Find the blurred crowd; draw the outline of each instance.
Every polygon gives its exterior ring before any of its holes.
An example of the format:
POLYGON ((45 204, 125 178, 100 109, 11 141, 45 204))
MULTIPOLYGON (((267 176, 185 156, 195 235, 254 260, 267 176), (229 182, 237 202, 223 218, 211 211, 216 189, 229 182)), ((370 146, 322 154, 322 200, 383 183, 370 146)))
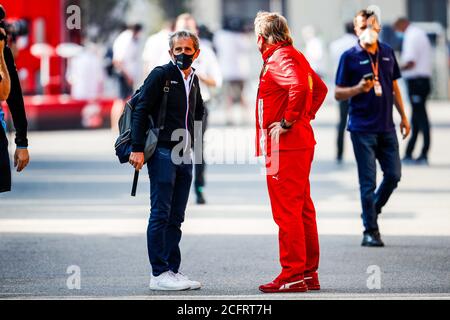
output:
MULTIPOLYGON (((168 38, 172 32, 183 29, 191 31, 199 36, 201 53, 199 58, 194 66, 201 81, 201 91, 208 108, 223 112, 223 120, 225 125, 252 124, 252 100, 255 95, 261 62, 257 50, 252 27, 237 18, 225 19, 222 28, 214 32, 205 25, 199 24, 192 15, 185 13, 172 20, 165 21, 159 31, 146 37, 144 27, 139 24, 128 25, 112 35, 110 43, 105 45, 95 44, 95 33, 85 36, 79 51, 69 62, 67 78, 71 86, 71 94, 75 99, 90 100, 107 97, 116 99, 111 114, 111 126, 115 129, 125 101, 136 91, 154 67, 170 62, 168 38)), ((400 18, 395 24, 383 26, 381 40, 391 45, 397 52, 401 62, 416 61, 415 65, 406 66, 402 71, 405 80, 402 84, 403 92, 409 90, 409 101, 412 106, 413 136, 406 152, 405 161, 410 161, 418 135, 422 132, 424 139, 424 147, 421 155, 422 159, 426 159, 430 143, 430 127, 425 106, 426 99, 432 93, 432 88, 415 90, 411 86, 411 81, 417 74, 427 76, 432 83, 433 59, 433 48, 426 31, 409 23, 408 19, 400 18)), ((301 38, 296 40, 296 45, 306 57, 315 71, 320 75, 329 86, 334 86, 335 74, 342 54, 358 42, 354 29, 353 20, 344 25, 344 34, 330 43, 324 41, 320 31, 310 24, 302 29, 301 38)), ((347 125, 349 101, 336 102, 330 95, 327 102, 338 105, 337 148, 336 158, 339 163, 343 161, 345 134, 347 125)))
MULTIPOLYGON (((144 34, 143 25, 135 24, 123 27, 118 34, 114 35, 110 45, 101 45, 94 42, 95 37, 90 36, 84 37, 81 49, 69 62, 67 78, 71 86, 71 94, 75 99, 86 100, 93 100, 104 97, 118 98, 113 108, 111 124, 113 128, 117 126, 117 120, 123 106, 123 102, 137 90, 151 71, 157 66, 170 62, 168 38, 171 33, 175 31, 185 29, 193 32, 199 36, 201 44, 201 54, 194 67, 201 81, 201 90, 203 98, 210 107, 222 107, 225 111, 227 124, 234 124, 233 108, 242 108, 247 115, 250 109, 248 100, 245 94, 246 86, 250 80, 257 80, 252 68, 254 61, 255 48, 253 38, 253 32, 245 28, 239 19, 230 19, 226 21, 222 29, 212 33, 206 25, 197 25, 195 18, 191 15, 186 13, 181 15, 172 21, 166 21, 160 30, 146 38, 144 34)), ((249 122, 251 117, 243 118, 249 122)))

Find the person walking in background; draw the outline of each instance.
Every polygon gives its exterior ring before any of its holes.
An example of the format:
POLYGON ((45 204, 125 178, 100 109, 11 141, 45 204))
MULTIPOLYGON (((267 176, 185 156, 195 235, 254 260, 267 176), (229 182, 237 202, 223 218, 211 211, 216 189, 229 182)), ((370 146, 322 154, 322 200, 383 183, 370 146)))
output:
POLYGON ((226 115, 226 125, 233 125, 233 106, 238 103, 246 116, 248 108, 247 100, 244 95, 245 86, 250 76, 250 62, 249 53, 251 44, 244 30, 243 22, 237 18, 229 18, 225 20, 223 29, 216 32, 214 39, 214 44, 217 49, 217 55, 222 71, 224 84, 223 91, 226 115))
POLYGON ((141 61, 141 48, 140 37, 142 30, 142 25, 138 24, 135 24, 119 34, 113 45, 113 63, 118 76, 119 88, 119 99, 114 102, 111 113, 111 126, 113 130, 118 129, 118 120, 123 111, 124 101, 130 97, 133 94, 135 87, 141 79, 142 64, 141 61))
MULTIPOLYGON (((27 132, 27 126, 28 126, 21 87, 12 52, 6 42, 6 33, 4 29, 0 28, 0 35, 3 39, 0 42, 0 193, 11 191, 11 171, 9 154, 8 149, 8 141, 6 135, 6 124, 4 120, 4 113, 1 107, 1 102, 6 100, 13 120, 16 131, 15 145, 17 146, 14 155, 14 167, 17 167, 17 172, 21 172, 28 166, 29 159, 27 132)), ((3 7, 0 4, 0 10, 4 11, 3 7)))
POLYGON ((279 227, 279 237, 280 259, 282 270, 279 276, 271 282, 259 287, 260 291, 267 293, 292 292, 304 292, 308 290, 320 290, 318 274, 319 260, 319 243, 314 205, 310 195, 310 186, 309 177, 314 154, 315 140, 313 131, 310 123, 324 100, 328 91, 324 83, 312 69, 303 55, 295 48, 286 19, 277 13, 259 12, 254 23, 258 47, 264 60, 257 97, 256 118, 256 156, 265 156, 266 160, 268 189, 274 219, 279 227))
POLYGON ((156 67, 166 64, 170 61, 170 57, 167 52, 168 50, 168 40, 170 36, 174 29, 174 21, 167 20, 169 21, 164 22, 163 28, 158 32, 148 37, 147 41, 146 41, 142 55, 142 59, 144 66, 143 72, 145 77, 156 67))
POLYGON ((103 85, 105 78, 105 74, 103 68, 103 62, 99 53, 99 48, 94 42, 85 37, 83 40, 83 45, 79 53, 73 57, 68 65, 66 77, 71 87, 70 93, 72 98, 76 100, 87 100, 91 102, 95 102, 102 97, 103 89, 103 85))
POLYGON ((313 25, 307 25, 302 30, 302 34, 304 42, 305 42, 304 55, 311 65, 311 68, 316 72, 322 77, 326 74, 325 59, 325 51, 323 42, 321 38, 317 35, 316 30, 313 25))
POLYGON ((362 210, 362 217, 365 230, 361 246, 378 247, 384 246, 379 230, 378 217, 401 179, 401 165, 398 140, 393 119, 393 105, 395 105, 401 117, 400 129, 404 140, 410 134, 410 126, 405 111, 399 86, 397 81, 401 76, 398 64, 393 49, 387 45, 377 40, 381 29, 377 16, 372 11, 363 10, 358 12, 354 20, 354 26, 356 34, 359 38, 358 44, 344 53, 341 58, 337 73, 335 98, 340 101, 350 99, 348 131, 350 131, 358 169, 362 210), (381 185, 376 190, 376 160, 378 160, 384 175, 381 185))
POLYGON ((393 24, 397 34, 403 41, 401 56, 401 68, 404 79, 405 78, 412 107, 412 135, 408 143, 404 160, 405 164, 415 163, 428 165, 428 154, 430 147, 431 133, 429 120, 426 105, 427 99, 431 92, 432 60, 432 47, 427 35, 423 30, 418 27, 411 25, 407 18, 400 18, 393 24), (413 160, 413 154, 419 133, 423 134, 423 147, 420 156, 415 160, 413 160))
MULTIPOLYGON (((345 34, 341 37, 330 44, 330 55, 332 59, 333 65, 333 70, 337 70, 339 63, 341 57, 344 52, 353 47, 357 44, 358 40, 355 34, 353 22, 349 22, 345 24, 345 34)), ((345 131, 347 126, 349 103, 348 99, 342 101, 338 101, 339 107, 339 119, 337 139, 337 154, 336 159, 339 164, 343 162, 345 131)))
MULTIPOLYGON (((200 81, 200 87, 205 109, 204 117, 202 123, 202 140, 207 129, 208 123, 208 116, 209 112, 208 107, 212 97, 212 89, 219 89, 222 85, 222 75, 220 65, 214 52, 209 45, 205 45, 200 38, 200 45, 201 53, 193 64, 193 66, 200 81)), ((204 146, 202 141, 201 155, 194 155, 197 157, 201 156, 201 159, 196 159, 195 168, 195 174, 194 185, 197 204, 206 204, 206 200, 204 196, 204 188, 206 183, 205 178, 205 174, 206 164, 204 160, 204 146)), ((175 27, 176 31, 187 30, 197 35, 197 37, 199 32, 195 18, 190 14, 186 13, 181 15, 177 18, 175 27)))

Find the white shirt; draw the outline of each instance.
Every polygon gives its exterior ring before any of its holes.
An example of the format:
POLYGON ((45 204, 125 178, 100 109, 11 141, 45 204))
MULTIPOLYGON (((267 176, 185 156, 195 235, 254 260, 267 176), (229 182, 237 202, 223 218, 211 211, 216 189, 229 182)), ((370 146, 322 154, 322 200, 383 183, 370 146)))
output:
POLYGON ((355 46, 358 42, 358 38, 353 34, 346 33, 346 34, 331 43, 329 47, 330 53, 330 55, 332 59, 333 66, 333 70, 337 70, 342 54, 349 49, 350 49, 355 46))
POLYGON ((189 98, 193 83, 195 72, 194 68, 191 68, 191 71, 187 79, 183 71, 177 66, 177 67, 181 74, 184 83, 186 95, 187 106, 186 110, 185 121, 185 135, 184 139, 185 143, 184 152, 186 152, 189 148, 189 143, 188 118, 190 106, 189 103, 189 98))
POLYGON ((71 85, 71 96, 77 100, 94 100, 100 98, 102 93, 102 84, 104 80, 104 74, 102 60, 94 50, 96 48, 84 48, 82 52, 73 58, 70 61, 67 73, 68 80, 71 85))
POLYGON ((432 47, 425 31, 413 25, 410 25, 405 32, 403 43, 401 58, 402 63, 405 64, 409 62, 414 62, 415 66, 411 69, 402 71, 402 76, 406 79, 421 77, 432 77, 432 47))
POLYGON ((181 74, 184 83, 188 104, 189 107, 189 97, 190 93, 193 83, 194 78, 195 70, 194 68, 191 68, 191 71, 187 79, 183 71, 177 66, 177 67, 181 74))
MULTIPOLYGON (((215 54, 213 50, 207 45, 205 45, 201 40, 200 45, 200 54, 198 58, 194 61, 193 66, 197 75, 214 79, 216 84, 216 88, 220 88, 223 82, 222 73, 219 63, 215 54)), ((203 100, 203 101, 208 102, 212 97, 210 87, 201 81, 200 82, 200 88, 203 100)))
POLYGON ((251 67, 250 54, 252 46, 252 43, 249 38, 245 33, 234 32, 226 30, 220 30, 215 33, 214 42, 218 52, 217 56, 220 63, 223 79, 227 81, 236 81, 234 80, 243 81, 249 79, 251 72, 251 67))
POLYGON ((125 71, 133 80, 135 84, 141 80, 141 67, 142 69, 141 56, 140 52, 141 50, 141 45, 139 41, 133 38, 133 31, 129 30, 125 30, 118 36, 114 42, 113 47, 113 60, 122 63, 125 71))
POLYGON ((169 48, 169 41, 170 31, 165 29, 164 29, 159 32, 155 34, 150 36, 147 40, 143 52, 142 57, 144 64, 144 77, 146 77, 155 67, 159 66, 164 65, 170 62, 170 55, 168 54, 169 48))
POLYGON ((324 64, 324 46, 322 41, 319 37, 310 38, 306 43, 305 47, 304 54, 310 64, 312 69, 318 73, 323 75, 326 72, 324 64))

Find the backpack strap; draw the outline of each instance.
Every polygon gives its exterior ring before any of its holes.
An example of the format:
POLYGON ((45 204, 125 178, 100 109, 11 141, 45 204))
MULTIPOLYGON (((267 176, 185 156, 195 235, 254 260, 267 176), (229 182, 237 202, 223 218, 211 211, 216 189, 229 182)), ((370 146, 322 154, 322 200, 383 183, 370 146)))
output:
POLYGON ((167 109, 168 96, 170 91, 170 80, 166 79, 165 84, 163 88, 163 95, 160 107, 158 118, 157 127, 161 130, 165 129, 164 128, 165 120, 167 109))

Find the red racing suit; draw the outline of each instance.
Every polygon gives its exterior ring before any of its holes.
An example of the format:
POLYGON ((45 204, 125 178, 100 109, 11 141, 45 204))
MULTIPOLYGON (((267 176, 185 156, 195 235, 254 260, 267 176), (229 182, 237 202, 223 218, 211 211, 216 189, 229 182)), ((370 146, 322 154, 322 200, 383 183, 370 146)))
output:
POLYGON ((297 279, 318 270, 319 262, 319 244, 316 221, 316 213, 310 194, 310 188, 309 177, 316 143, 310 123, 323 102, 328 91, 326 86, 320 78, 311 68, 304 56, 291 45, 284 43, 279 43, 263 53, 264 66, 261 74, 256 107, 256 150, 257 156, 266 156, 266 165, 269 169, 267 173, 267 181, 273 216, 279 228, 280 259, 282 270, 278 280, 297 279), (281 135, 279 144, 275 145, 268 134, 270 125, 279 122, 283 119, 294 124, 287 133, 281 135))

